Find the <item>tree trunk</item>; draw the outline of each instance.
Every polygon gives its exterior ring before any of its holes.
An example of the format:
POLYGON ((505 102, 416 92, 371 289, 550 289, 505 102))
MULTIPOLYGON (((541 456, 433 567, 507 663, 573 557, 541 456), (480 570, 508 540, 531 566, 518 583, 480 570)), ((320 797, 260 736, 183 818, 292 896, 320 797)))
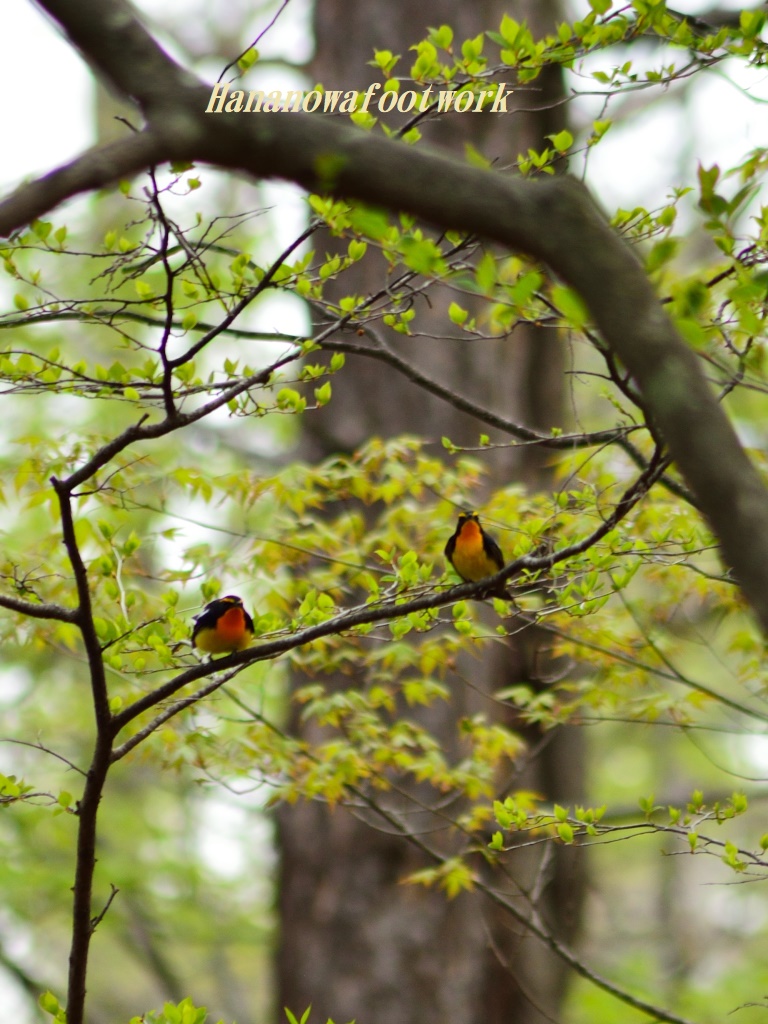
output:
MULTIPOLYGON (((391 832, 386 822, 310 803, 281 808, 277 816, 280 859, 278 985, 279 1020, 285 1005, 298 1015, 312 1003, 312 1020, 384 1024, 543 1024, 558 1012, 567 977, 562 964, 502 911, 467 893, 450 902, 442 892, 399 884, 404 876, 428 864, 419 850, 391 832)), ((325 0, 315 10, 317 52, 310 75, 330 88, 365 89, 375 74, 366 64, 375 48, 402 54, 401 67, 408 69, 409 47, 426 34, 427 26, 452 25, 456 44, 498 25, 505 10, 540 35, 557 20, 556 0, 485 0, 470 4, 455 0, 360 2, 325 0)), ((556 340, 541 331, 519 330, 510 338, 473 344, 442 339, 417 342, 389 331, 387 341, 420 369, 481 404, 529 426, 545 430, 562 423, 562 352, 556 340)), ((351 450, 372 435, 416 434, 436 440, 445 434, 458 444, 476 445, 479 433, 493 433, 378 363, 360 358, 348 361, 344 373, 336 378, 331 406, 305 421, 302 454, 313 459, 351 450)), ((545 136, 563 128, 563 90, 558 72, 544 73, 529 92, 515 94, 516 113, 453 115, 423 127, 426 142, 462 151, 465 139, 501 165, 513 164, 518 151, 545 147, 545 136)), ((574 937, 584 881, 579 852, 538 846, 536 852, 518 851, 510 861, 513 881, 503 887, 511 892, 538 892, 537 910, 561 939, 574 937)), ((453 703, 430 708, 423 720, 448 748, 455 742, 457 718, 491 706, 476 690, 494 691, 514 681, 545 685, 529 652, 539 639, 533 631, 504 647, 489 644, 483 662, 472 662, 472 692, 457 675, 451 682, 453 703)), ((541 751, 516 783, 565 804, 582 797, 582 738, 568 729, 543 738, 531 730, 526 738, 541 751)), ((493 482, 521 480, 534 487, 546 485, 546 472, 538 449, 505 447, 488 457, 493 482)), ((342 281, 345 291, 365 295, 381 287, 383 269, 367 259, 342 281)), ((445 321, 439 292, 429 292, 436 311, 420 310, 419 330, 438 334, 445 321)), ((435 840, 435 821, 425 812, 422 821, 409 823, 435 840)), ((446 835, 440 841, 447 850, 453 840, 446 835)))

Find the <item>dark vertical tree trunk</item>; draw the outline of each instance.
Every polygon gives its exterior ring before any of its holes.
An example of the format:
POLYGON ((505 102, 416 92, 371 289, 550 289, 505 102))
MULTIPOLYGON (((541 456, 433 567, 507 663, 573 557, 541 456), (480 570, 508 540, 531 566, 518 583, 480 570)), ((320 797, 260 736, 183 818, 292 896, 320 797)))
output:
MULTIPOLYGON (((387 822, 314 803, 282 808, 277 816, 280 854, 278 1004, 299 1013, 312 1003, 314 1020, 382 1024, 541 1024, 556 1014, 567 980, 563 965, 506 914, 469 894, 449 902, 441 892, 399 884, 402 878, 427 863, 417 849, 393 834, 387 822)), ((452 25, 457 43, 498 25, 505 10, 540 34, 556 22, 557 0, 426 0, 416 5, 410 0, 317 0, 315 15, 317 50, 311 74, 330 88, 365 89, 375 72, 366 65, 375 47, 402 54, 401 66, 408 67, 410 46, 426 34, 428 26, 452 25)), ((479 345, 437 339, 418 343, 390 332, 386 340, 422 369, 484 405, 528 425, 546 430, 562 421, 562 354, 556 339, 532 330, 479 345)), ((472 446, 486 429, 401 378, 378 362, 348 359, 343 377, 334 379, 334 400, 324 413, 307 420, 302 445, 309 458, 352 449, 371 435, 388 436, 406 432, 437 440, 443 435, 472 446)), ((514 99, 515 114, 449 116, 425 129, 426 142, 462 151, 465 139, 502 165, 513 163, 518 151, 545 146, 545 136, 563 128, 563 92, 559 75, 552 70, 514 99)), ((537 850, 511 859, 512 879, 504 889, 538 894, 537 910, 560 937, 571 938, 577 926, 582 883, 580 862, 567 850, 537 850)), ((519 784, 566 804, 581 795, 581 737, 564 730, 543 738, 531 730, 526 738, 541 749, 519 784)), ((473 685, 490 692, 515 680, 544 685, 537 677, 539 658, 529 656, 539 639, 531 631, 519 643, 489 646, 484 663, 472 662, 473 685)), ((522 447, 497 450, 491 465, 494 482, 521 480, 533 487, 546 486, 546 470, 537 449, 522 447)), ((456 678, 452 682, 452 704, 429 710, 425 723, 451 747, 458 717, 490 706, 456 678)), ((356 280, 344 275, 344 291, 366 294, 381 286, 381 268, 365 261, 356 280)), ((440 315, 421 310, 418 329, 440 333, 440 315)), ((426 813, 419 823, 433 835, 435 823, 426 813)))

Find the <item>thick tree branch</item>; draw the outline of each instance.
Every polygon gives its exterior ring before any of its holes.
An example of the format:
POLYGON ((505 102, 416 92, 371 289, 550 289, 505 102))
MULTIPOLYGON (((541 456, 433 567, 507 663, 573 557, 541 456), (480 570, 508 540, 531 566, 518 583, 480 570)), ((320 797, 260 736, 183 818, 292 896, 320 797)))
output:
MULTIPOLYGON (((455 160, 360 131, 335 119, 298 113, 204 114, 211 92, 172 61, 141 26, 124 0, 40 0, 40 5, 59 22, 78 48, 121 92, 136 99, 151 124, 148 144, 154 164, 163 148, 165 158, 196 160, 262 177, 283 177, 308 189, 410 212, 438 226, 472 233, 543 260, 583 297, 604 339, 634 378, 655 424, 721 543, 726 562, 731 566, 764 628, 768 631, 768 494, 699 368, 695 354, 684 344, 659 302, 633 250, 613 232, 583 186, 566 176, 534 181, 506 177, 494 171, 465 166, 455 160)), ((24 224, 24 188, 0 207, 0 234, 24 224)))
POLYGON ((196 84, 195 77, 180 67, 164 52, 139 21, 134 7, 125 0, 101 2, 92 0, 82 3, 77 0, 37 0, 39 6, 56 20, 67 36, 88 63, 105 83, 125 97, 130 97, 146 112, 156 109, 166 109, 173 105, 173 90, 180 86, 196 84))
POLYGON ((30 618, 53 620, 71 623, 77 623, 77 611, 52 603, 41 603, 6 595, 0 595, 0 607, 13 611, 30 618))
POLYGON ((78 605, 74 618, 83 638, 88 664, 94 710, 98 734, 109 732, 110 716, 106 680, 100 643, 94 624, 88 573, 82 558, 76 535, 71 505, 72 500, 71 487, 55 478, 50 480, 58 498, 62 528, 62 537, 73 572, 78 598, 78 605))
POLYGON ((0 237, 39 218, 65 201, 79 194, 96 190, 133 175, 166 159, 167 147, 152 131, 146 130, 108 144, 91 148, 69 163, 29 183, 23 184, 0 204, 0 237))

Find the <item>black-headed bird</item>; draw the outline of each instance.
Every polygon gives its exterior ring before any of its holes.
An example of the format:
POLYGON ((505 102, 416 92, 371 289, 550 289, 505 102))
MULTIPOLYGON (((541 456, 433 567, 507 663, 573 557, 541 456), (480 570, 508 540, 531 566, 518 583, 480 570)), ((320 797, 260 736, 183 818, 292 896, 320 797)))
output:
MULTIPOLYGON (((478 582, 499 572, 505 564, 504 556, 497 542, 483 529, 475 512, 467 511, 459 514, 456 528, 446 545, 444 551, 445 556, 458 574, 466 582, 478 582)), ((510 597, 503 583, 499 590, 499 596, 510 597)))
POLYGON ((207 654, 222 654, 242 650, 249 646, 254 637, 254 623, 250 615, 245 611, 242 599, 234 595, 228 595, 208 603, 203 611, 195 617, 192 635, 192 645, 207 654))

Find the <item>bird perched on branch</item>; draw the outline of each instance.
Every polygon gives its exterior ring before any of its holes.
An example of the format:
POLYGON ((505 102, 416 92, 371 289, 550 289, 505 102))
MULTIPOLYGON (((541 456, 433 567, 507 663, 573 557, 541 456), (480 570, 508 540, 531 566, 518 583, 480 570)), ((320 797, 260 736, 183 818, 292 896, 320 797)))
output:
MULTIPOLYGON (((446 544, 444 554, 460 577, 466 582, 478 582, 500 571, 504 566, 505 562, 503 554, 497 542, 483 529, 475 512, 469 511, 460 513, 455 531, 446 544)), ((504 584, 501 584, 497 596, 510 597, 504 584)))
POLYGON ((242 599, 234 595, 228 595, 208 603, 203 611, 195 617, 192 635, 192 643, 194 647, 209 654, 223 654, 241 650, 249 646, 254 636, 254 623, 250 615, 245 611, 242 599))

